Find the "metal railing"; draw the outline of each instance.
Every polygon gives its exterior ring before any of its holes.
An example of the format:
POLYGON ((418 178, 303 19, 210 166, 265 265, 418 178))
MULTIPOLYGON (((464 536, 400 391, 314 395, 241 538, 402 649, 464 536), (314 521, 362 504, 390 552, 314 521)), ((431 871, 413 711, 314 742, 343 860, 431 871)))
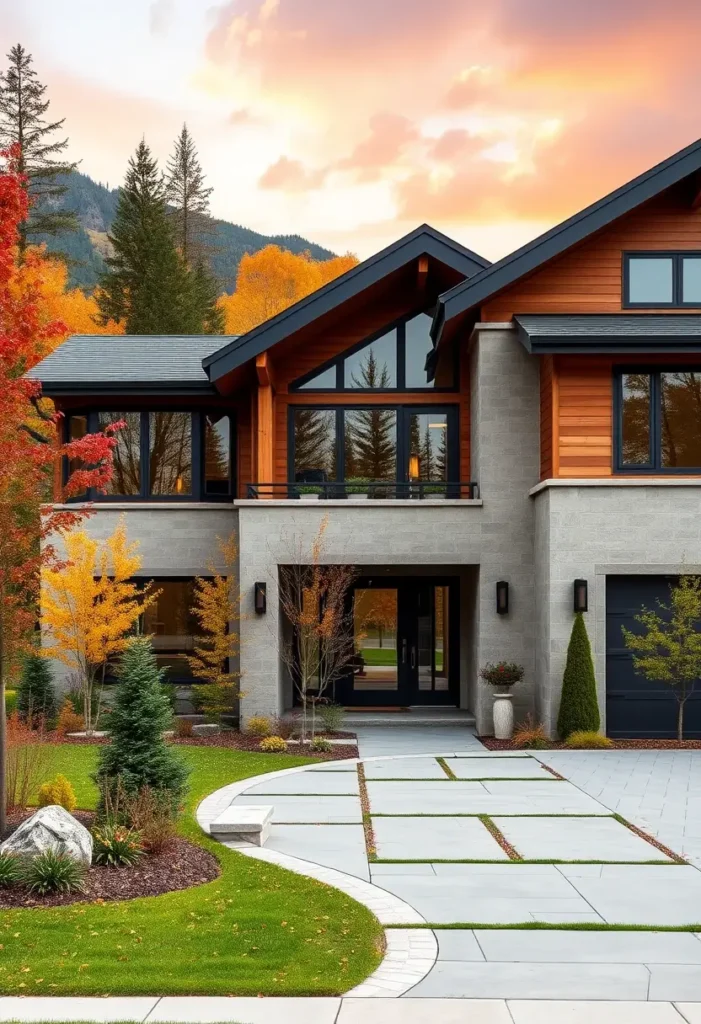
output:
POLYGON ((388 481, 344 481, 304 482, 297 481, 281 483, 248 483, 246 487, 247 499, 292 499, 317 498, 321 500, 341 499, 360 500, 414 500, 433 499, 466 500, 479 498, 479 485, 475 482, 412 481, 408 482, 388 481))

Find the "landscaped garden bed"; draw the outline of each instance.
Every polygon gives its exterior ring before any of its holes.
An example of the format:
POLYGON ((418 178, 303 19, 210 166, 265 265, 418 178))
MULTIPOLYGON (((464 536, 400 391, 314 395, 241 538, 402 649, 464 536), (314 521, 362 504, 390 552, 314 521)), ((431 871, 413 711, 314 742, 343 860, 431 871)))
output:
MULTIPOLYGON (((629 749, 670 749, 674 750, 691 749, 701 749, 701 740, 694 739, 679 741, 675 739, 612 739, 606 749, 622 750, 629 749)), ((549 740, 539 743, 537 747, 525 747, 514 740, 500 740, 493 737, 480 737, 480 740, 487 749, 497 751, 528 749, 562 750, 571 749, 562 741, 549 740)))

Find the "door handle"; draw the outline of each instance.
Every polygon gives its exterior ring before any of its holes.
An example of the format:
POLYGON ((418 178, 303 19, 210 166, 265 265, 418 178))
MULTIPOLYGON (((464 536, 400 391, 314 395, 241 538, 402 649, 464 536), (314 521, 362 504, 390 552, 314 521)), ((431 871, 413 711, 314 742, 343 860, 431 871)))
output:
POLYGON ((406 664, 407 643, 406 639, 402 639, 402 653, 401 658, 402 664, 406 664))
POLYGON ((411 666, 412 670, 415 669, 416 665, 416 650, 415 646, 412 645, 411 652, 411 666))

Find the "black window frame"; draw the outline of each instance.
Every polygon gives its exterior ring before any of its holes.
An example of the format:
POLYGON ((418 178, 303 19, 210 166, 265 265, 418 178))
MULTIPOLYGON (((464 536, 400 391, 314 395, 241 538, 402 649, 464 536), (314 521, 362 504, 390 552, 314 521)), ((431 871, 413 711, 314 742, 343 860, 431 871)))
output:
POLYGON ((631 475, 649 475, 680 476, 701 474, 701 467, 668 467, 662 465, 661 394, 661 375, 665 373, 696 373, 701 375, 701 366, 677 365, 654 365, 624 366, 614 368, 614 468, 616 473, 631 475), (650 446, 648 463, 633 464, 623 463, 623 376, 636 373, 648 375, 650 379, 650 402, 649 425, 650 446))
MULTIPOLYGON (((397 436, 396 451, 396 483, 408 483, 409 427, 409 417, 413 414, 445 414, 448 433, 448 477, 446 483, 459 482, 460 446, 459 405, 395 403, 389 402, 380 404, 347 403, 339 404, 325 402, 321 403, 296 403, 288 405, 288 481, 293 482, 295 478, 295 446, 294 415, 297 410, 330 411, 335 412, 336 478, 332 483, 346 484, 345 469, 345 411, 366 411, 389 410, 396 413, 397 436)), ((435 486, 440 486, 441 481, 435 481, 435 486)))
MULTIPOLYGON (((457 344, 452 346, 453 384, 449 387, 436 387, 427 381, 426 385, 421 387, 406 387, 406 324, 420 314, 431 315, 432 311, 420 309, 408 315, 404 315, 329 359, 295 380, 290 385, 290 391, 311 395, 318 394, 355 394, 433 394, 455 393, 459 391, 459 357, 457 344), (370 388, 346 387, 344 383, 344 363, 347 358, 391 332, 396 330, 396 386, 388 388, 370 388), (333 389, 305 387, 307 383, 322 373, 335 367, 336 371, 336 385, 333 389)), ((431 353, 428 348, 427 357, 431 353)))
MULTIPOLYGON (((237 493, 236 464, 236 422, 233 410, 217 408, 192 409, 182 405, 155 406, 128 408, 116 403, 88 409, 80 408, 72 409, 65 415, 63 436, 66 441, 70 435, 70 421, 72 417, 83 417, 87 419, 87 433, 95 433, 100 431, 98 416, 103 413, 122 413, 131 412, 140 414, 140 494, 122 495, 114 493, 104 494, 92 487, 84 494, 70 500, 77 501, 132 503, 184 503, 205 502, 222 503, 234 501, 237 493), (186 494, 158 495, 150 493, 150 414, 161 412, 176 412, 189 413, 191 417, 192 491, 186 494), (229 460, 230 486, 227 494, 207 494, 205 490, 205 418, 215 414, 229 416, 229 460)), ((69 472, 68 460, 64 458, 63 473, 63 484, 67 483, 69 472)))
POLYGON ((701 259, 701 250, 664 250, 662 251, 627 251, 623 252, 622 275, 622 285, 623 307, 627 309, 670 309, 674 308, 701 309, 701 300, 689 302, 683 301, 683 258, 694 258, 701 259), (630 259, 660 259, 662 258, 672 259, 672 279, 673 291, 672 300, 668 302, 655 301, 647 302, 634 302, 630 300, 630 259))

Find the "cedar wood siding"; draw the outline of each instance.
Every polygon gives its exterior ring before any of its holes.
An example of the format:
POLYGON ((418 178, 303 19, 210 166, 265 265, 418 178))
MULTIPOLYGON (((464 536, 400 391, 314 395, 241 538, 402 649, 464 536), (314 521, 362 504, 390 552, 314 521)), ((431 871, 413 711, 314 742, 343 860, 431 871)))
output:
MULTIPOLYGON (((481 321, 506 322, 519 313, 618 313, 622 310, 622 253, 626 251, 701 250, 701 209, 692 209, 688 195, 673 189, 620 219, 608 228, 487 301, 481 308, 481 321)), ((552 477, 603 477, 613 475, 613 367, 628 364, 668 363, 701 364, 699 355, 662 357, 562 356, 541 357, 541 479, 552 477)), ((641 311, 640 315, 691 311, 664 309, 641 311)))

